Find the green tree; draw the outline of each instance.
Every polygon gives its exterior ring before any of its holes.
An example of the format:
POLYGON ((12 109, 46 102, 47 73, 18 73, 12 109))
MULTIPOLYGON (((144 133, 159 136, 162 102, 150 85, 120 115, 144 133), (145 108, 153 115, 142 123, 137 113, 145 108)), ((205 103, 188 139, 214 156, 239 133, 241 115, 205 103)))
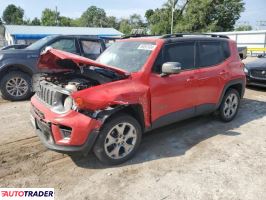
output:
POLYGON ((154 10, 150 9, 145 12, 145 17, 147 20, 148 21, 149 21, 151 17, 154 13, 154 10))
POLYGON ((81 19, 79 18, 75 18, 77 19, 71 19, 71 23, 70 26, 77 27, 81 27, 82 26, 81 19))
POLYGON ((131 28, 141 28, 143 25, 144 24, 140 15, 136 14, 133 14, 129 17, 129 21, 131 28))
POLYGON ((252 30, 252 26, 250 25, 239 25, 236 29, 235 27, 235 31, 248 31, 252 30))
POLYGON ((0 25, 4 24, 3 23, 1 17, 0 20, 0 25))
POLYGON ((189 0, 182 0, 183 4, 179 6, 181 8, 177 8, 177 6, 178 0, 168 0, 163 4, 162 8, 154 9, 156 10, 151 10, 151 9, 146 11, 145 16, 148 23, 148 26, 152 34, 166 34, 171 32, 172 10, 174 13, 174 26, 180 19, 181 15, 189 0))
POLYGON ((236 22, 240 17, 240 13, 244 11, 244 5, 243 0, 178 0, 168 0, 162 7, 154 10, 147 10, 145 14, 146 19, 148 23, 149 28, 152 34, 161 34, 170 33, 170 30, 172 18, 172 9, 174 6, 174 32, 195 32, 218 31, 229 31, 234 30, 234 26, 236 22))
MULTIPOLYGON (((171 12, 169 12, 169 9, 165 8, 159 8, 161 9, 156 9, 154 10, 152 15, 146 14, 145 16, 149 15, 149 18, 147 18, 148 23, 151 34, 156 35, 160 35, 170 33, 171 29, 171 12)), ((176 16, 177 11, 175 11, 175 15, 173 16, 176 16)))
POLYGON ((168 1, 164 3, 163 6, 165 8, 170 10, 171 12, 172 8, 176 8, 178 1, 179 0, 166 0, 168 1))
POLYGON ((129 35, 131 33, 132 29, 132 28, 128 19, 121 19, 119 25, 120 23, 119 27, 119 31, 125 34, 125 35, 129 35))
POLYGON ((91 6, 83 13, 80 20, 81 20, 81 24, 82 26, 91 27, 106 27, 107 25, 107 19, 105 10, 97 7, 95 6, 91 6))
POLYGON ((40 18, 39 20, 36 16, 31 22, 31 25, 37 26, 42 24, 41 23, 40 18))
POLYGON ((234 30, 234 26, 236 22, 240 17, 240 13, 244 11, 244 4, 243 0, 194 0, 189 2, 183 16, 182 15, 182 20, 179 20, 175 28, 176 32, 183 31, 193 32, 218 31, 229 31, 234 30))
POLYGON ((3 16, 2 17, 5 23, 8 24, 19 25, 23 24, 24 10, 22 8, 18 7, 17 7, 13 4, 11 4, 7 6, 3 13, 3 16))
POLYGON ((59 21, 60 13, 52 10, 48 8, 47 8, 42 12, 41 21, 41 25, 46 26, 54 26, 59 25, 59 21))
POLYGON ((23 25, 31 25, 31 20, 28 18, 27 18, 23 20, 23 25))
POLYGON ((109 16, 108 18, 107 16, 107 27, 116 28, 114 29, 119 29, 119 24, 117 18, 113 16, 109 16))
POLYGON ((63 16, 59 16, 59 26, 71 26, 72 20, 71 18, 63 16))

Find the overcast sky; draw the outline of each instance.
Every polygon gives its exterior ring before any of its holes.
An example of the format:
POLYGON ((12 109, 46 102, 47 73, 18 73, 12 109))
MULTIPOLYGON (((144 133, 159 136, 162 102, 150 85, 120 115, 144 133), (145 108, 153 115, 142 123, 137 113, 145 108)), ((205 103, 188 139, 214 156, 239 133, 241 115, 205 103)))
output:
MULTIPOLYGON (((55 9, 56 5, 62 15, 70 17, 75 18, 79 17, 89 6, 94 5, 101 8, 104 8, 108 15, 112 15, 118 17, 126 17, 133 13, 137 13, 144 16, 146 10, 160 7, 166 0, 74 0, 76 1, 70 0, 0 0, 0 15, 3 11, 7 5, 12 3, 23 8, 25 11, 25 16, 28 18, 40 17, 41 13, 44 8, 50 8, 55 9)), ((266 0, 244 0, 246 4, 246 10, 239 21, 247 21, 254 26, 257 21, 266 20, 266 0)))

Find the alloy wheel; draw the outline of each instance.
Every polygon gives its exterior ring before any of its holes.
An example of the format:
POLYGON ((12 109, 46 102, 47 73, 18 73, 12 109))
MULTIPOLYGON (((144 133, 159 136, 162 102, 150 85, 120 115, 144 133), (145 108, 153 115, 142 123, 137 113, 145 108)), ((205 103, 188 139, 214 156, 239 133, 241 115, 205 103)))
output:
POLYGON ((229 95, 228 96, 225 101, 224 110, 223 108, 224 115, 226 118, 230 118, 234 116, 237 111, 238 105, 239 101, 238 103, 238 98, 236 94, 232 93, 229 95))
POLYGON ((6 90, 10 95, 18 97, 22 96, 26 94, 29 88, 28 84, 25 79, 24 79, 20 77, 15 77, 11 79, 6 82, 6 90))
POLYGON ((104 148, 106 153, 110 158, 115 159, 120 159, 125 157, 130 154, 130 153, 134 148, 137 140, 137 136, 136 129, 132 124, 125 122, 124 123, 120 123, 114 126, 108 133, 105 139, 104 148))

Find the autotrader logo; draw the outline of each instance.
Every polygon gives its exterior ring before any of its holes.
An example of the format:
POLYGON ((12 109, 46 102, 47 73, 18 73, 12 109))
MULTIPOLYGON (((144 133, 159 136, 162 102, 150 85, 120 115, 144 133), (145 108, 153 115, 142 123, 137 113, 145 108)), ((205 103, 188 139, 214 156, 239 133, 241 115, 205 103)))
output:
POLYGON ((13 200, 22 199, 29 200, 27 199, 33 200, 37 199, 48 200, 54 200, 54 189, 52 188, 0 188, 0 199, 4 199, 13 200))

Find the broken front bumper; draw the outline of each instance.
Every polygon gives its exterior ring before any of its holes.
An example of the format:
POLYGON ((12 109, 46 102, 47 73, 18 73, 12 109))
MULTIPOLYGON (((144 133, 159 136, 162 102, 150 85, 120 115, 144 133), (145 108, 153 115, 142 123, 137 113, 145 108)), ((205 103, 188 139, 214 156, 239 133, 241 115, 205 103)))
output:
POLYGON ((44 145, 51 150, 68 153, 75 152, 81 152, 85 154, 89 152, 97 138, 101 124, 101 122, 99 121, 72 110, 64 114, 58 114, 51 111, 49 107, 42 102, 35 96, 31 100, 32 105, 31 110, 31 119, 32 123, 35 128, 37 134, 44 145))

